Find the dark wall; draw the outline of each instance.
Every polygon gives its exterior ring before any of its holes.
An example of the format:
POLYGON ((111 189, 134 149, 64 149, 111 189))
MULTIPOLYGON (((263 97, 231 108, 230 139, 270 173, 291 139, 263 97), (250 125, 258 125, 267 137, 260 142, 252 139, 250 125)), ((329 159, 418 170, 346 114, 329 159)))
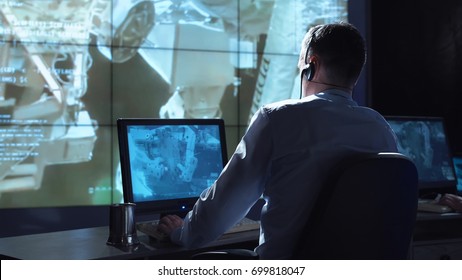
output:
POLYGON ((370 105, 385 115, 404 115, 441 116, 445 118, 453 152, 462 153, 462 0, 447 0, 443 1, 429 0, 388 0, 386 1, 370 1, 370 86, 370 105))

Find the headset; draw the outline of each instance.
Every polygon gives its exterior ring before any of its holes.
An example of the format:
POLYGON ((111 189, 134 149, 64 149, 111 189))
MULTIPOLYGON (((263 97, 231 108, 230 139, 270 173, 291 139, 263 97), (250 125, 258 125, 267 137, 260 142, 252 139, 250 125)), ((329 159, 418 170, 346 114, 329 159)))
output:
POLYGON ((307 63, 307 59, 310 47, 310 44, 308 44, 307 47, 304 59, 305 65, 301 72, 301 79, 305 78, 308 81, 312 81, 315 71, 315 64, 312 62, 307 63))
POLYGON ((301 75, 301 79, 305 78, 308 81, 312 81, 313 77, 314 77, 315 69, 315 65, 313 62, 309 62, 311 63, 306 64, 302 70, 301 75))
POLYGON ((308 44, 304 59, 305 61, 305 65, 302 70, 301 72, 300 79, 300 100, 302 97, 302 91, 303 83, 303 79, 305 79, 308 81, 312 81, 315 71, 315 64, 312 62, 307 63, 307 58, 310 46, 308 44))

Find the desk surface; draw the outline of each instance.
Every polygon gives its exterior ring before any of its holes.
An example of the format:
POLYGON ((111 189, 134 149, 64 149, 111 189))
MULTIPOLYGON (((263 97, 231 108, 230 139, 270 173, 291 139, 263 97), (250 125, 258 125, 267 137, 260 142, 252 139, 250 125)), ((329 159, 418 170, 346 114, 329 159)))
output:
MULTIPOLYGON (((258 230, 231 234, 226 235, 218 240, 213 242, 205 247, 194 250, 188 250, 182 247, 169 243, 154 242, 150 241, 149 237, 138 231, 139 245, 130 247, 120 248, 112 246, 106 244, 109 234, 109 227, 96 227, 73 230, 55 232, 20 236, 0 238, 0 254, 10 257, 20 259, 46 259, 57 260, 74 259, 78 260, 91 259, 144 259, 155 258, 160 259, 177 258, 181 259, 193 253, 211 249, 229 246, 236 246, 239 248, 246 248, 246 245, 256 246, 260 234, 258 230)), ((433 235, 436 233, 427 233, 430 227, 438 232, 460 232, 460 230, 447 230, 441 229, 442 225, 429 227, 427 223, 429 222, 433 224, 438 221, 447 224, 450 220, 461 226, 462 214, 458 213, 437 214, 431 213, 418 213, 417 222, 415 236, 418 240, 421 233, 425 232, 425 235, 433 235), (423 227, 418 225, 424 222, 423 227)))
POLYGON ((445 220, 455 220, 453 219, 461 220, 462 218, 462 213, 457 212, 441 213, 422 212, 418 212, 417 215, 417 221, 426 221, 445 220))
MULTIPOLYGON (((167 242, 163 243, 150 241, 149 237, 138 231, 139 245, 122 248, 111 246, 106 244, 109 235, 109 231, 108 227, 94 227, 74 230, 0 238, 0 254, 10 257, 20 259, 30 259, 34 260, 43 259, 59 260, 72 259, 80 260, 91 259, 135 259, 162 258, 170 256, 183 256, 195 252, 167 242)), ((206 247, 198 249, 194 251, 206 250, 217 247, 231 245, 257 242, 259 234, 258 230, 229 234, 210 244, 206 247)))

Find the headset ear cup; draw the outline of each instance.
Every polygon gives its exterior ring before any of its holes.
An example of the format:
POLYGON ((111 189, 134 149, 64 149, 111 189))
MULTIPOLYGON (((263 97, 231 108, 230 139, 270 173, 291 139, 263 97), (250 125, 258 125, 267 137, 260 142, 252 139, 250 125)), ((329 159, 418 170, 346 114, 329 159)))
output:
POLYGON ((303 71, 304 76, 307 81, 311 81, 312 80, 314 76, 315 68, 314 63, 310 62, 307 66, 303 71))

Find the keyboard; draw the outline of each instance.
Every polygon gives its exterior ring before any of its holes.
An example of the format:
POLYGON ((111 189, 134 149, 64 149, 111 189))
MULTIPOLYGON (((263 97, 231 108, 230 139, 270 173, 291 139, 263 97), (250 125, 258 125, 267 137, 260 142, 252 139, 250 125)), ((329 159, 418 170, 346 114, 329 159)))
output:
MULTIPOLYGON (((154 221, 142 222, 137 223, 137 230, 147 235, 152 239, 159 241, 169 241, 169 236, 159 231, 158 231, 157 227, 160 220, 152 220, 154 221)), ((254 220, 248 218, 244 218, 230 229, 223 234, 226 235, 236 233, 256 230, 260 230, 260 221, 254 220)))
POLYGON ((141 232, 149 236, 151 238, 149 239, 154 239, 158 241, 169 241, 169 236, 161 232, 157 229, 159 221, 160 220, 152 220, 154 221, 141 222, 137 223, 136 228, 141 232))
POLYGON ((440 213, 444 213, 453 212, 453 209, 448 206, 444 205, 438 204, 436 200, 430 199, 419 199, 418 202, 418 211, 427 212, 440 213))

